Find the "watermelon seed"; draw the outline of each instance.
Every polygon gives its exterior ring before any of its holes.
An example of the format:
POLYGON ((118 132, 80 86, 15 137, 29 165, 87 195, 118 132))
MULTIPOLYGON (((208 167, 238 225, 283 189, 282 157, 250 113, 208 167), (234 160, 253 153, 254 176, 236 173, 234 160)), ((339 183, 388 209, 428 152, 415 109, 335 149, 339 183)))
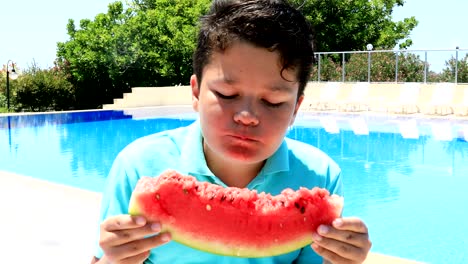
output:
POLYGON ((300 209, 300 207, 299 203, 295 202, 294 204, 297 209, 300 209))
POLYGON ((301 207, 300 210, 301 214, 304 214, 305 212, 305 207, 301 207))
POLYGON ((211 205, 207 204, 206 206, 206 210, 209 211, 211 211, 211 205))
POLYGON ((157 200, 160 200, 160 196, 161 195, 157 194, 155 196, 157 200))
POLYGON ((221 198, 221 202, 224 202, 222 201, 226 200, 226 196, 224 194, 221 198))

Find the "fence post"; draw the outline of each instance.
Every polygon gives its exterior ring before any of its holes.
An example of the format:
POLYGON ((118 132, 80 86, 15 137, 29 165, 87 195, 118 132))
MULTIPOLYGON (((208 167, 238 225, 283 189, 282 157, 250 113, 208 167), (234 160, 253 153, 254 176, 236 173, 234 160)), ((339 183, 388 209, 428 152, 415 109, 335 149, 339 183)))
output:
POLYGON ((368 81, 370 84, 371 76, 371 53, 369 50, 368 55, 368 81))
POLYGON ((371 52, 373 48, 373 45, 371 44, 367 44, 366 49, 367 47, 368 53, 368 81, 370 84, 371 78, 371 52))
POLYGON ((427 59, 427 51, 425 51, 425 56, 424 71, 424 84, 426 84, 427 80, 427 64, 428 66, 427 59))
POLYGON ((456 49, 456 53, 455 66, 455 84, 457 84, 458 80, 458 51, 459 47, 457 45, 456 49))
POLYGON ((398 83, 398 71, 399 55, 399 51, 398 51, 394 54, 396 54, 396 60, 395 75, 395 83, 398 83))
POLYGON ((342 56, 342 82, 345 82, 345 63, 346 65, 345 58, 345 54, 343 51, 342 56))
POLYGON ((320 82, 321 68, 321 57, 319 53, 318 55, 318 82, 320 82))

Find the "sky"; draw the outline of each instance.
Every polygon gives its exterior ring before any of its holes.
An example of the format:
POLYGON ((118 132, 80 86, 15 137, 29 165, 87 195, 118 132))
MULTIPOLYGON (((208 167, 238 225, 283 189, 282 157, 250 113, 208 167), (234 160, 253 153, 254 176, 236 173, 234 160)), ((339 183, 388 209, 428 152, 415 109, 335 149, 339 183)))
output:
MULTIPOLYGON (((40 68, 47 68, 53 66, 53 62, 56 57, 57 42, 64 42, 68 40, 66 29, 67 22, 70 18, 75 20, 75 25, 78 25, 80 20, 85 18, 92 19, 99 13, 106 13, 108 4, 113 0, 24 0, 18 1, 10 0, 0 0, 0 20, 2 24, 0 35, 0 65, 6 65, 7 61, 12 60, 21 68, 27 68, 35 62, 40 68)), ((410 49, 423 50, 455 49, 456 45, 461 49, 468 49, 468 39, 466 18, 468 10, 468 0, 406 0, 404 7, 395 7, 393 16, 395 21, 400 20, 406 17, 415 16, 419 23, 410 36, 414 42, 410 49)), ((455 56, 453 52, 428 52, 428 60, 431 64, 431 68, 437 71, 451 55, 455 56)), ((464 56, 467 51, 460 51, 460 56, 464 56)), ((424 59, 424 53, 417 53, 424 59)))

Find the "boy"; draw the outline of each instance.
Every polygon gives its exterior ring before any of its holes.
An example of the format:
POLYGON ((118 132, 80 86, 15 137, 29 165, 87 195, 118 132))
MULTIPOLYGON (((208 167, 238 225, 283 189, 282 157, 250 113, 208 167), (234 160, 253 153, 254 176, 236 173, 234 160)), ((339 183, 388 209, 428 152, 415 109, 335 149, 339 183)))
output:
POLYGON ((126 215, 132 190, 141 176, 157 176, 168 168, 194 176, 201 181, 207 181, 224 186, 246 187, 276 195, 286 188, 312 187, 317 186, 328 189, 332 193, 342 195, 340 169, 329 157, 312 146, 285 138, 288 127, 292 125, 304 97, 303 92, 309 76, 313 60, 312 39, 309 26, 302 14, 281 0, 214 0, 210 13, 202 19, 197 48, 194 54, 194 74, 190 81, 193 97, 193 107, 199 114, 198 120, 189 126, 148 136, 138 140, 126 147, 117 157, 109 175, 102 206, 102 220, 99 243, 99 251, 92 263, 320 263, 362 263, 371 247, 365 223, 356 218, 341 218, 334 221, 333 226, 320 226, 313 238, 314 244, 281 256, 253 259, 218 256, 198 251, 170 241, 170 234, 158 233, 161 229, 160 223, 147 223, 145 218, 126 215))

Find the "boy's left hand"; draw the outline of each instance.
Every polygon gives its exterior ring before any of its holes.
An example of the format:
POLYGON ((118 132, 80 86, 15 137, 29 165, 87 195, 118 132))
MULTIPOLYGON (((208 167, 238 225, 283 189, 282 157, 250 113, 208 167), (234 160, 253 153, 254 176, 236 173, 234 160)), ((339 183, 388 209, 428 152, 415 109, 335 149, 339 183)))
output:
POLYGON ((347 218, 339 218, 333 221, 332 226, 320 225, 313 237, 314 241, 311 246, 313 250, 323 257, 325 261, 335 264, 348 264, 363 263, 371 247, 371 242, 369 239, 368 228, 362 220, 352 217, 347 218))

